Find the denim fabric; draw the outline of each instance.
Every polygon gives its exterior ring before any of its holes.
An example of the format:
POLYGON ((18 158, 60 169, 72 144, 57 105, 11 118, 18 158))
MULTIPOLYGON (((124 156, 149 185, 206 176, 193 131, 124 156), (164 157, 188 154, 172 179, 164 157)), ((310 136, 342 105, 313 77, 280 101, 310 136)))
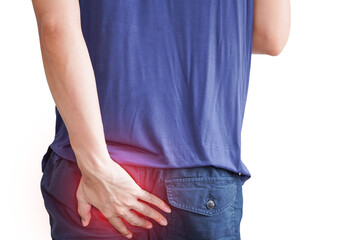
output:
MULTIPOLYGON (((160 240, 205 239, 240 240, 240 222, 242 218, 243 199, 241 178, 237 173, 211 166, 203 167, 170 169, 142 167, 124 164, 120 164, 141 188, 152 193, 167 202, 172 209, 172 213, 167 213, 151 205, 168 219, 168 226, 162 226, 153 220, 144 216, 153 223, 153 229, 146 229, 131 225, 125 221, 126 225, 133 234, 133 239, 143 240, 147 239, 160 240)), ((83 227, 77 209, 76 190, 82 174, 75 162, 62 158, 49 148, 42 160, 42 168, 43 174, 40 185, 45 207, 49 215, 51 230, 51 236, 53 240, 110 239, 115 240, 127 239, 118 232, 108 221, 97 208, 91 207, 91 221, 87 227, 83 227)))

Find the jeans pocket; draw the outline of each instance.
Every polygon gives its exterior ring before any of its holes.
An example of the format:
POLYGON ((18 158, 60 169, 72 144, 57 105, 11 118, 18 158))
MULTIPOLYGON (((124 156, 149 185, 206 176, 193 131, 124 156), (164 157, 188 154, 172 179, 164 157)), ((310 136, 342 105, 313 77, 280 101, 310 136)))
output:
POLYGON ((236 234, 234 231, 234 205, 237 194, 236 178, 232 176, 219 176, 211 177, 207 177, 190 177, 171 179, 165 179, 165 184, 169 203, 174 207, 170 219, 172 239, 217 239, 228 240, 233 239, 236 234))

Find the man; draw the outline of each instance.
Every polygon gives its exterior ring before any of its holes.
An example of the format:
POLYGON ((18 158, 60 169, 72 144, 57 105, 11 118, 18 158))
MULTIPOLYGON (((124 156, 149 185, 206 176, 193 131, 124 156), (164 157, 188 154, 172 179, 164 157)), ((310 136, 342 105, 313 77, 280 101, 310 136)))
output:
POLYGON ((56 105, 56 135, 42 160, 42 170, 41 189, 50 219, 51 235, 53 239, 139 239, 240 239, 240 224, 243 204, 242 185, 252 176, 240 158, 240 138, 249 77, 251 53, 278 55, 288 39, 290 11, 289 0, 64 0, 58 1, 32 0, 38 26, 42 56, 47 80, 56 105))

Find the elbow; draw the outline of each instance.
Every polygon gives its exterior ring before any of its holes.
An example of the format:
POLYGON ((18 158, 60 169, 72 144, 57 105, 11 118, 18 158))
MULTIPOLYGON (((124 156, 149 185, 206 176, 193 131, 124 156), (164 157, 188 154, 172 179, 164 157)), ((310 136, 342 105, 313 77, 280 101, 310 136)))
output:
POLYGON ((276 40, 272 40, 267 43, 267 55, 274 56, 278 56, 283 50, 285 46, 285 43, 282 41, 276 40))
POLYGON ((65 34, 64 28, 61 23, 59 23, 56 21, 48 19, 40 21, 39 24, 39 32, 41 43, 43 46, 45 50, 49 50, 49 51, 57 47, 59 43, 60 42, 61 42, 65 34))
POLYGON ((51 38, 57 38, 64 34, 64 26, 58 18, 52 17, 43 16, 39 21, 39 32, 42 37, 51 38))
POLYGON ((61 50, 77 37, 76 33, 71 25, 61 22, 55 18, 43 18, 39 23, 39 30, 40 40, 45 56, 50 57, 54 55, 59 56, 57 55, 61 54, 61 50))
POLYGON ((267 55, 274 56, 278 56, 283 50, 287 42, 288 38, 288 33, 278 33, 258 34, 254 31, 253 40, 253 53, 265 54, 267 55))

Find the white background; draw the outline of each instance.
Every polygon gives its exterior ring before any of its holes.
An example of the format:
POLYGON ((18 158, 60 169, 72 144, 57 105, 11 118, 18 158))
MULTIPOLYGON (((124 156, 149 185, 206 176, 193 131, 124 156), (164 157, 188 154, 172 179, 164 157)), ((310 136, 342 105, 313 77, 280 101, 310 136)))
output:
MULTIPOLYGON (((291 33, 286 47, 279 56, 253 55, 249 88, 242 134, 242 159, 253 175, 243 186, 244 205, 241 232, 242 240, 304 240, 334 239, 360 240, 360 105, 360 80, 359 65, 360 43, 359 26, 360 20, 359 9, 360 5, 357 1, 311 0, 293 1, 291 2, 292 14, 291 33)), ((1 162, 0 175, 1 239, 50 240, 50 227, 40 190, 41 168, 40 161, 55 134, 55 116, 54 103, 47 84, 42 64, 36 23, 31 1, 0 1, 0 111, 0 133, 1 162)))

